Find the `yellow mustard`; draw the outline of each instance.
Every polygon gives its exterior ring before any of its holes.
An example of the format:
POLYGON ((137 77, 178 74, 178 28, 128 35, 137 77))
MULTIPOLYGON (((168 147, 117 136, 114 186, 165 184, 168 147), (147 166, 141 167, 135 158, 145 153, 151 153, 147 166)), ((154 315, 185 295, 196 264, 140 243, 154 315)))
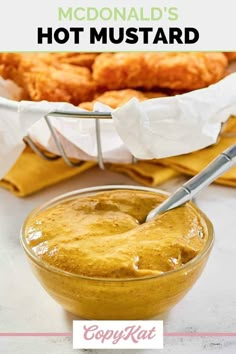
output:
POLYGON ((145 218, 150 210, 162 202, 165 197, 160 194, 136 190, 115 190, 95 194, 91 196, 83 196, 64 202, 60 203, 38 213, 28 220, 25 231, 26 241, 36 256, 45 263, 62 270, 78 275, 95 278, 127 279, 153 276, 179 268, 194 258, 203 248, 207 240, 208 235, 205 220, 195 207, 190 203, 162 214, 145 224, 145 218))

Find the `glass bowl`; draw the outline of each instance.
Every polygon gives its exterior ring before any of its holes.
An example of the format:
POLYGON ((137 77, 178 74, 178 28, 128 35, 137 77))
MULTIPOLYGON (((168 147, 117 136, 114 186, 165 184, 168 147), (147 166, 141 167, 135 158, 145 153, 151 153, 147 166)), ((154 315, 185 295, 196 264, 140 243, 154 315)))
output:
POLYGON ((63 195, 50 201, 33 211, 28 217, 22 227, 21 234, 21 243, 35 275, 49 295, 53 297, 64 309, 82 318, 88 319, 107 320, 139 320, 151 318, 162 315, 167 312, 183 298, 200 276, 205 266, 213 244, 214 237, 213 226, 206 216, 195 206, 194 206, 203 218, 206 223, 208 231, 208 238, 201 252, 193 259, 180 268, 162 274, 144 278, 126 279, 106 279, 86 277, 64 271, 45 263, 35 255, 27 243, 25 236, 25 229, 28 219, 42 210, 49 208, 58 203, 104 191, 123 189, 156 192, 165 195, 169 195, 162 191, 145 187, 133 186, 115 186, 94 187, 78 190, 63 195))

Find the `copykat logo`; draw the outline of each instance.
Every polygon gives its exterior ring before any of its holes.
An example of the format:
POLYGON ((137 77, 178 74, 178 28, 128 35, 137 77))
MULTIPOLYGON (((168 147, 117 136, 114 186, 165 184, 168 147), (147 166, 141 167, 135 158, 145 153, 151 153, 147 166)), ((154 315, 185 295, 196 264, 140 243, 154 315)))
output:
POLYGON ((73 321, 73 348, 76 349, 163 349, 163 321, 73 321))

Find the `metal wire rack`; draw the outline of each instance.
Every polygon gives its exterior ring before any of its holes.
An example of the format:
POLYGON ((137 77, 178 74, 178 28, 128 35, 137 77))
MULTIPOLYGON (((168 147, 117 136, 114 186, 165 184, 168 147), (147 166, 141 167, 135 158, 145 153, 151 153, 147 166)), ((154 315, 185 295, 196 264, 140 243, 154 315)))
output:
MULTIPOLYGON (((51 134, 60 155, 53 155, 49 153, 42 151, 34 142, 29 135, 25 136, 24 140, 31 148, 35 153, 45 160, 52 161, 57 159, 62 158, 67 165, 73 168, 78 166, 82 164, 82 161, 74 161, 68 157, 58 135, 51 122, 50 118, 54 117, 61 118, 88 119, 94 119, 95 125, 96 138, 97 152, 97 160, 98 164, 101 169, 105 169, 105 166, 103 157, 101 136, 101 132, 100 119, 112 119, 112 114, 109 112, 101 112, 93 111, 95 112, 80 111, 76 112, 60 111, 55 111, 49 113, 42 117, 45 121, 51 134)), ((8 100, 3 100, 0 104, 0 108, 2 107, 6 109, 11 111, 18 112, 18 108, 19 102, 8 100)), ((235 137, 236 133, 232 132, 224 132, 224 128, 227 123, 223 123, 221 131, 220 136, 229 137, 235 137)), ((138 160, 136 157, 132 156, 132 163, 136 163, 138 160)))
MULTIPOLYGON (((102 150, 101 132, 100 119, 111 119, 112 117, 111 113, 107 112, 91 112, 83 111, 79 112, 57 111, 46 114, 43 118, 46 123, 58 150, 60 156, 51 155, 41 150, 34 142, 29 135, 25 136, 24 140, 31 148, 35 153, 45 160, 52 161, 57 159, 62 158, 67 165, 71 167, 76 167, 82 164, 81 160, 76 162, 71 160, 67 155, 58 135, 49 119, 53 117, 62 118, 87 119, 94 119, 95 125, 96 138, 97 152, 97 158, 98 164, 101 169, 105 169, 105 167, 102 150)), ((4 100, 4 103, 0 103, 0 107, 16 112, 18 111, 18 102, 8 100, 4 100)), ((133 155, 132 159, 132 163, 136 163, 137 159, 133 155)))

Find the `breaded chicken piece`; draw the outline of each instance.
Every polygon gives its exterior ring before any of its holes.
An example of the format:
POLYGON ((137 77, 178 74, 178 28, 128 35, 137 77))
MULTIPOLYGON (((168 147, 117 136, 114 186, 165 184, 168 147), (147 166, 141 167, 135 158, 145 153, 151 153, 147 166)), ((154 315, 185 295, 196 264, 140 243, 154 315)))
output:
POLYGON ((98 54, 94 53, 80 53, 70 52, 66 53, 60 52, 46 53, 42 53, 38 52, 40 53, 30 53, 26 55, 30 55, 35 57, 35 58, 43 61, 47 64, 52 65, 55 63, 71 64, 72 65, 84 67, 91 68, 98 54))
POLYGON ((99 95, 92 101, 88 102, 84 102, 79 105, 79 107, 90 111, 93 111, 93 107, 96 102, 99 102, 109 106, 114 109, 124 104, 134 97, 138 98, 141 102, 142 101, 146 99, 145 95, 141 92, 136 90, 128 89, 123 89, 125 90, 115 91, 108 91, 102 94, 103 95, 99 95))
POLYGON ((51 66, 34 54, 2 53, 0 56, 0 75, 6 79, 10 79, 14 81, 25 90, 31 100, 36 101, 44 100, 57 102, 68 102, 77 105, 82 102, 93 99, 96 89, 96 85, 92 78, 90 70, 88 68, 55 62, 51 66))
POLYGON ((229 62, 235 61, 236 59, 236 52, 224 52, 224 53, 227 58, 229 62))
POLYGON ((123 89, 125 90, 115 91, 108 91, 99 96, 95 97, 97 98, 90 102, 85 102, 79 105, 79 107, 85 109, 89 111, 93 111, 94 103, 99 102, 107 105, 114 109, 119 107, 123 105, 128 102, 128 101, 134 97, 138 99, 139 101, 143 101, 149 98, 165 97, 165 94, 164 94, 160 92, 143 92, 131 89, 123 89))
POLYGON ((92 80, 90 71, 86 68, 80 67, 75 67, 68 64, 57 64, 53 66, 37 67, 25 74, 25 84, 30 97, 35 101, 45 100, 50 101, 68 102, 77 105, 83 101, 92 99, 96 91, 96 86, 92 80))
POLYGON ((58 61, 61 63, 71 64, 72 65, 86 67, 91 68, 95 60, 95 58, 99 55, 95 53, 50 53, 50 55, 53 59, 58 61))
POLYGON ((158 91, 146 91, 148 92, 143 92, 143 93, 147 99, 159 98, 169 96, 171 95, 168 95, 162 92, 158 91))
POLYGON ((21 64, 21 60, 22 58, 20 54, 16 53, 0 53, 0 76, 5 79, 9 79, 15 82, 15 83, 23 88, 23 78, 21 64))
POLYGON ((104 53, 99 55, 95 60, 93 67, 93 76, 98 84, 109 89, 138 88, 151 89, 156 87, 167 88, 175 90, 184 90, 188 91, 205 87, 218 81, 223 78, 226 73, 226 69, 228 62, 223 53, 182 53, 178 52, 172 53, 153 53, 148 52, 144 53, 104 53))

